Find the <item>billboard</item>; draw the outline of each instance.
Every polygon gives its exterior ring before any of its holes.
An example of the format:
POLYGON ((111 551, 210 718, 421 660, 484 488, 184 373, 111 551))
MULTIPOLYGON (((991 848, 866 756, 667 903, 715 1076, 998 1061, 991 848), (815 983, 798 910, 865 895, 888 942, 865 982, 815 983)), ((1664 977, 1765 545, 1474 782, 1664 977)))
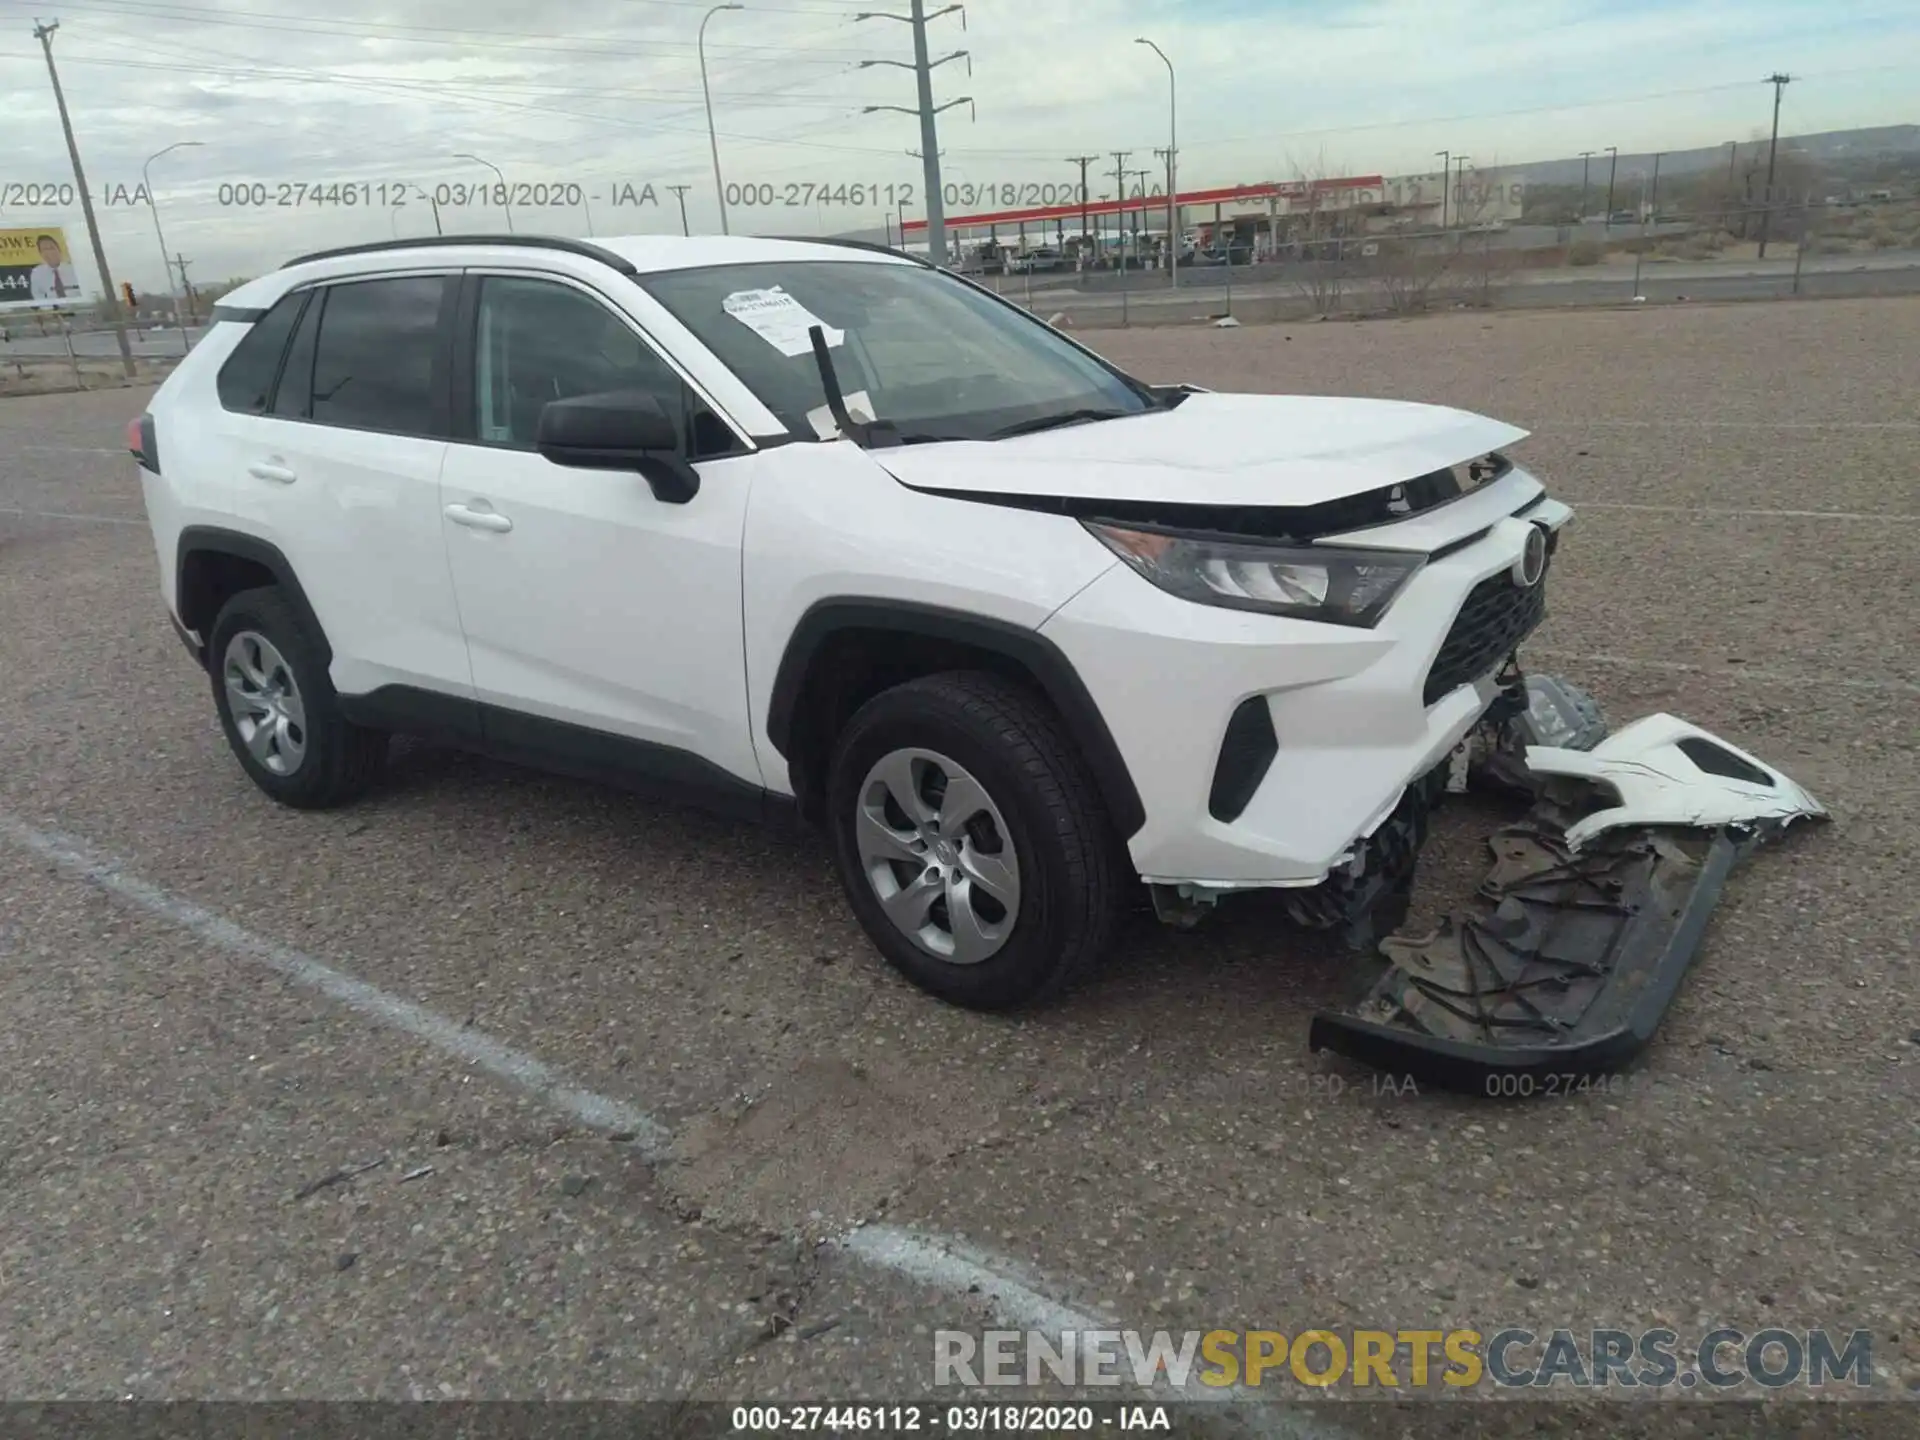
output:
POLYGON ((0 229, 0 311, 34 308, 64 308, 87 304, 94 298, 77 266, 63 227, 35 227, 26 229, 0 229))

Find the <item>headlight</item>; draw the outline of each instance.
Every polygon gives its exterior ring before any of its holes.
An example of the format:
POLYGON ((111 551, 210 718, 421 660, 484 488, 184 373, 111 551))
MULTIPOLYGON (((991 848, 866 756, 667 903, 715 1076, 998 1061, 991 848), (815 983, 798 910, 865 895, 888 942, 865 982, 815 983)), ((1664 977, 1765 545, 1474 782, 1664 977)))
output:
POLYGON ((1148 531, 1086 521, 1084 526, 1138 573, 1163 590, 1198 603, 1358 627, 1376 625, 1396 595, 1425 563, 1424 556, 1328 547, 1248 543, 1148 531))

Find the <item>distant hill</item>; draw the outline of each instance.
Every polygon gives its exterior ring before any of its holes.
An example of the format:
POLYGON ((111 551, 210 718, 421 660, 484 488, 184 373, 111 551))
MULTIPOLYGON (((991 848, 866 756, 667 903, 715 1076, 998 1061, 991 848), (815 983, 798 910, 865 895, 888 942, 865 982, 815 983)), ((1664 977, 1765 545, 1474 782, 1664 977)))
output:
MULTIPOLYGON (((1794 136, 1781 135, 1781 149, 1799 149, 1818 164, 1827 165, 1879 156, 1920 155, 1920 125, 1907 124, 1794 136)), ((1503 166, 1500 173, 1536 185, 1580 185, 1582 178, 1582 158, 1577 157, 1503 166)), ((1660 163, 1662 175, 1680 176, 1726 166, 1729 150, 1725 142, 1717 146, 1662 153, 1660 163)), ((1619 174, 1651 169, 1653 153, 1621 153, 1618 157, 1619 174)), ((1614 159, 1602 151, 1591 157, 1589 177, 1603 180, 1614 159)), ((1739 139, 1739 152, 1743 157, 1757 145, 1764 152, 1766 140, 1739 139)))

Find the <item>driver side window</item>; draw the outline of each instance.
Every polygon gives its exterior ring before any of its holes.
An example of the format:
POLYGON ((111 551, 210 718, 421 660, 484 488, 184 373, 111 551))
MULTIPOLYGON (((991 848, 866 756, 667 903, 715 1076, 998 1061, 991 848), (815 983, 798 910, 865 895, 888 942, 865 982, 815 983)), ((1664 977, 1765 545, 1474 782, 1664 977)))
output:
POLYGON ((541 410, 551 401, 616 390, 639 390, 651 394, 676 423, 690 459, 728 453, 736 447, 731 432, 676 373, 621 317, 593 297, 563 284, 532 278, 490 276, 482 278, 477 310, 474 363, 476 437, 481 443, 523 449, 535 447, 541 410))

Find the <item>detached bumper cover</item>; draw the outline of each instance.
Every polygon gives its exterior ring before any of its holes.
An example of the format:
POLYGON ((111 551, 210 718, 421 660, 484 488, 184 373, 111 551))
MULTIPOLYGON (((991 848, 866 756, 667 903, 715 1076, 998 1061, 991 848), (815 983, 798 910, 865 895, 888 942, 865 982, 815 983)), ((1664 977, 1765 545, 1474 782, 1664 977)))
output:
POLYGON ((1695 958, 1725 881, 1739 858, 1796 819, 1825 819, 1825 808, 1791 780, 1689 723, 1659 714, 1632 724, 1587 752, 1530 746, 1526 759, 1540 789, 1531 812, 1491 837, 1493 863, 1472 904, 1423 937, 1394 936, 1379 944, 1381 973, 1362 1001, 1349 1012, 1321 1012, 1312 1022, 1309 1045, 1438 1086, 1477 1094, 1515 1093, 1500 1077, 1592 1076, 1618 1069, 1648 1044, 1695 958))

